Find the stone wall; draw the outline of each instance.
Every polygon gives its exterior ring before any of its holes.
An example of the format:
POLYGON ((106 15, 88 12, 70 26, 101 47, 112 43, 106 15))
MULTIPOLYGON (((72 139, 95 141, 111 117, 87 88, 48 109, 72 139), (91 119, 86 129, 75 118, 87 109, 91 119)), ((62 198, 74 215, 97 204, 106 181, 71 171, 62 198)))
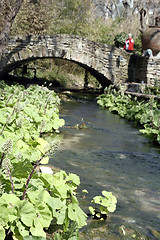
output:
POLYGON ((147 69, 147 84, 153 86, 159 86, 160 88, 160 58, 158 59, 153 58, 149 58, 148 60, 147 69))
POLYGON ((160 82, 160 74, 159 69, 160 63, 160 59, 150 58, 142 57, 126 53, 124 50, 120 49, 104 44, 94 42, 78 36, 72 35, 67 35, 63 35, 41 36, 29 36, 15 37, 11 38, 4 50, 4 54, 0 59, 0 77, 6 73, 11 71, 18 66, 34 60, 38 58, 59 58, 75 62, 89 71, 94 75, 103 87, 107 86, 110 84, 115 84, 135 81, 139 82, 143 81, 153 85, 155 77, 160 82))
POLYGON ((130 82, 142 83, 146 83, 149 86, 160 86, 160 57, 159 59, 154 57, 145 57, 133 55, 130 56, 128 67, 128 78, 130 82))

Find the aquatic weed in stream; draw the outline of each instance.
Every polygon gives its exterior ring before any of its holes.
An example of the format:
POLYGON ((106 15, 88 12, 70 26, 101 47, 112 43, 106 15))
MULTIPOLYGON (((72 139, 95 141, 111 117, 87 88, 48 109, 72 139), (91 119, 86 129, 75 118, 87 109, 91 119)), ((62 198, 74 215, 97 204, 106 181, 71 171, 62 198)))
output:
POLYGON ((107 218, 108 213, 110 212, 114 212, 116 209, 116 205, 117 201, 116 197, 111 193, 113 192, 108 192, 104 190, 103 189, 102 194, 104 196, 95 196, 91 202, 94 203, 95 206, 94 207, 90 206, 89 209, 93 217, 99 219, 103 219, 107 218))

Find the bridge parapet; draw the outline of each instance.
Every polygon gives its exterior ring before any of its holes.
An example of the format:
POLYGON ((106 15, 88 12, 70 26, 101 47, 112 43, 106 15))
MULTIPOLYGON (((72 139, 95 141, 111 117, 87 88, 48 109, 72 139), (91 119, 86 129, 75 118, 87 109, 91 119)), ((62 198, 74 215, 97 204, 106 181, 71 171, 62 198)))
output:
POLYGON ((156 66, 160 64, 159 62, 155 64, 154 60, 152 61, 148 59, 137 56, 128 54, 122 50, 108 45, 91 41, 85 38, 73 35, 60 34, 62 35, 28 36, 16 36, 11 38, 4 50, 4 53, 0 60, 0 76, 6 73, 11 71, 18 66, 27 62, 34 60, 38 58, 59 58, 67 60, 72 61, 82 66, 88 70, 96 77, 103 87, 104 87, 110 84, 114 84, 127 82, 131 79, 133 81, 138 78, 137 74, 143 73, 144 67, 145 64, 145 76, 141 74, 143 79, 147 77, 146 81, 151 82, 151 78, 153 77, 153 73, 156 66), (139 62, 143 63, 140 67, 138 66, 139 62))

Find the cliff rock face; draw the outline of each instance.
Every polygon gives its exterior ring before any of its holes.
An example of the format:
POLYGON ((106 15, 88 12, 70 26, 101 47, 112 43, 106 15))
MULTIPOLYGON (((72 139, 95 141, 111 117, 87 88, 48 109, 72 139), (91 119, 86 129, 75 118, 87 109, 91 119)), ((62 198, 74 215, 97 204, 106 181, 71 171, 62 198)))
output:
POLYGON ((157 55, 160 51, 160 27, 151 27, 149 28, 145 31, 143 32, 142 37, 142 44, 143 50, 151 49, 153 53, 153 55, 157 55))
POLYGON ((117 2, 111 1, 109 2, 105 0, 92 0, 92 1, 94 8, 94 14, 95 18, 104 18, 102 19, 107 20, 110 16, 110 18, 115 19, 117 16, 122 15, 125 10, 124 6, 122 2, 122 1, 118 0, 120 1, 116 3, 117 2))

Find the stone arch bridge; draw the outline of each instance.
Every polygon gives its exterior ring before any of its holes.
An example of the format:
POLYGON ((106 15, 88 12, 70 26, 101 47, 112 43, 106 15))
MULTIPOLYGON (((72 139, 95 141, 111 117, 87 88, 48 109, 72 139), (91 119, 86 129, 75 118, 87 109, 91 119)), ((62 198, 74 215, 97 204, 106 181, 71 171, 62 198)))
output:
POLYGON ((28 62, 32 61, 36 59, 45 58, 58 58, 68 60, 74 62, 78 64, 89 71, 94 76, 95 76, 102 86, 105 87, 111 84, 123 83, 129 81, 134 81, 136 80, 140 82, 142 80, 147 83, 148 79, 148 59, 128 54, 124 51, 115 47, 100 43, 97 43, 78 36, 72 35, 60 34, 62 35, 55 35, 37 36, 39 35, 24 36, 20 37, 20 36, 11 37, 7 45, 3 50, 3 54, 0 57, 0 78, 2 78, 5 74, 10 72, 17 67, 28 62), (143 70, 144 74, 139 74, 143 70))

